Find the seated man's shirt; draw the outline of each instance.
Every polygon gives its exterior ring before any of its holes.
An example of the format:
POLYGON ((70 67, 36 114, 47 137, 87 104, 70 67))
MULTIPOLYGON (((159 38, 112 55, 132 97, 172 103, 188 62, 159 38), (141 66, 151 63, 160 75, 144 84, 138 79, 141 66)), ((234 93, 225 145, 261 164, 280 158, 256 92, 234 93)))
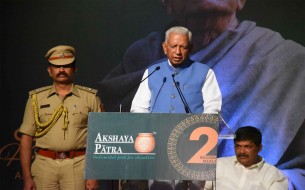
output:
POLYGON ((258 163, 251 166, 247 168, 238 162, 235 156, 230 157, 223 157, 217 159, 216 175, 216 188, 215 183, 209 182, 206 183, 205 190, 217 189, 218 190, 288 190, 288 182, 284 175, 274 166, 267 163, 263 159, 258 163))

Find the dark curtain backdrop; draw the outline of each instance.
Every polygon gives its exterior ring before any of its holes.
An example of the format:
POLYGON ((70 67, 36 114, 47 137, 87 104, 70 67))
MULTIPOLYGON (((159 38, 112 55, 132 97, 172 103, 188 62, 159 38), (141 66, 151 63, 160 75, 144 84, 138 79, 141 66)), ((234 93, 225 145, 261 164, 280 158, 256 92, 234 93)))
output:
MULTIPOLYGON (((63 1, 39 0, 35 1, 31 0, 0 0, 1 39, 0 44, 0 77, 1 99, 0 166, 0 189, 22 189, 22 175, 19 160, 19 136, 17 131, 22 121, 25 104, 30 90, 52 84, 46 71, 47 65, 44 55, 48 49, 56 45, 65 44, 74 46, 77 51, 77 64, 79 68, 76 83, 97 88, 97 84, 120 60, 126 48, 134 41, 144 36, 150 32, 159 30, 172 19, 165 13, 158 0, 67 0, 63 1)), ((251 20, 256 21, 258 25, 280 32, 284 37, 305 45, 305 4, 303 0, 270 0, 266 1, 248 0, 244 9, 238 16, 240 20, 251 20)))

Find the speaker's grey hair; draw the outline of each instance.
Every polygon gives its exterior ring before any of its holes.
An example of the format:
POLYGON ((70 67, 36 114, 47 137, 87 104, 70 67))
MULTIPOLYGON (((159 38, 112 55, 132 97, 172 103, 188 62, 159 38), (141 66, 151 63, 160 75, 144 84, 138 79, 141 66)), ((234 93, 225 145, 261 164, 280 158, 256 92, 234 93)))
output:
POLYGON ((189 41, 191 41, 192 37, 192 35, 191 30, 190 32, 187 28, 180 26, 176 26, 174 27, 173 27, 167 30, 165 34, 165 42, 167 42, 169 37, 169 34, 174 33, 179 34, 188 35, 189 41))

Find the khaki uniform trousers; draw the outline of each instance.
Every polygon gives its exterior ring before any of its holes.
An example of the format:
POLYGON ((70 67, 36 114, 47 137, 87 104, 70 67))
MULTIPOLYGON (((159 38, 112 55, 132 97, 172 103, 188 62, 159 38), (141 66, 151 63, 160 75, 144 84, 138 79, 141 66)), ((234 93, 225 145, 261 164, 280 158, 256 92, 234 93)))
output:
POLYGON ((65 159, 58 159, 54 160, 40 155, 37 155, 32 165, 31 170, 34 181, 35 181, 37 190, 85 190, 84 169, 85 159, 85 155, 79 156, 72 159, 69 158, 65 159))

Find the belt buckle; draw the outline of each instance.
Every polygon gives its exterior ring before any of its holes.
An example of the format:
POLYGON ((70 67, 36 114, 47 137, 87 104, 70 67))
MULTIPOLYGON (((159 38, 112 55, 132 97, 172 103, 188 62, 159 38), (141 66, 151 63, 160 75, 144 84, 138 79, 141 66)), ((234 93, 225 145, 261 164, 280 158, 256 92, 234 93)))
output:
POLYGON ((68 157, 65 152, 57 152, 56 155, 57 159, 66 159, 68 157))

